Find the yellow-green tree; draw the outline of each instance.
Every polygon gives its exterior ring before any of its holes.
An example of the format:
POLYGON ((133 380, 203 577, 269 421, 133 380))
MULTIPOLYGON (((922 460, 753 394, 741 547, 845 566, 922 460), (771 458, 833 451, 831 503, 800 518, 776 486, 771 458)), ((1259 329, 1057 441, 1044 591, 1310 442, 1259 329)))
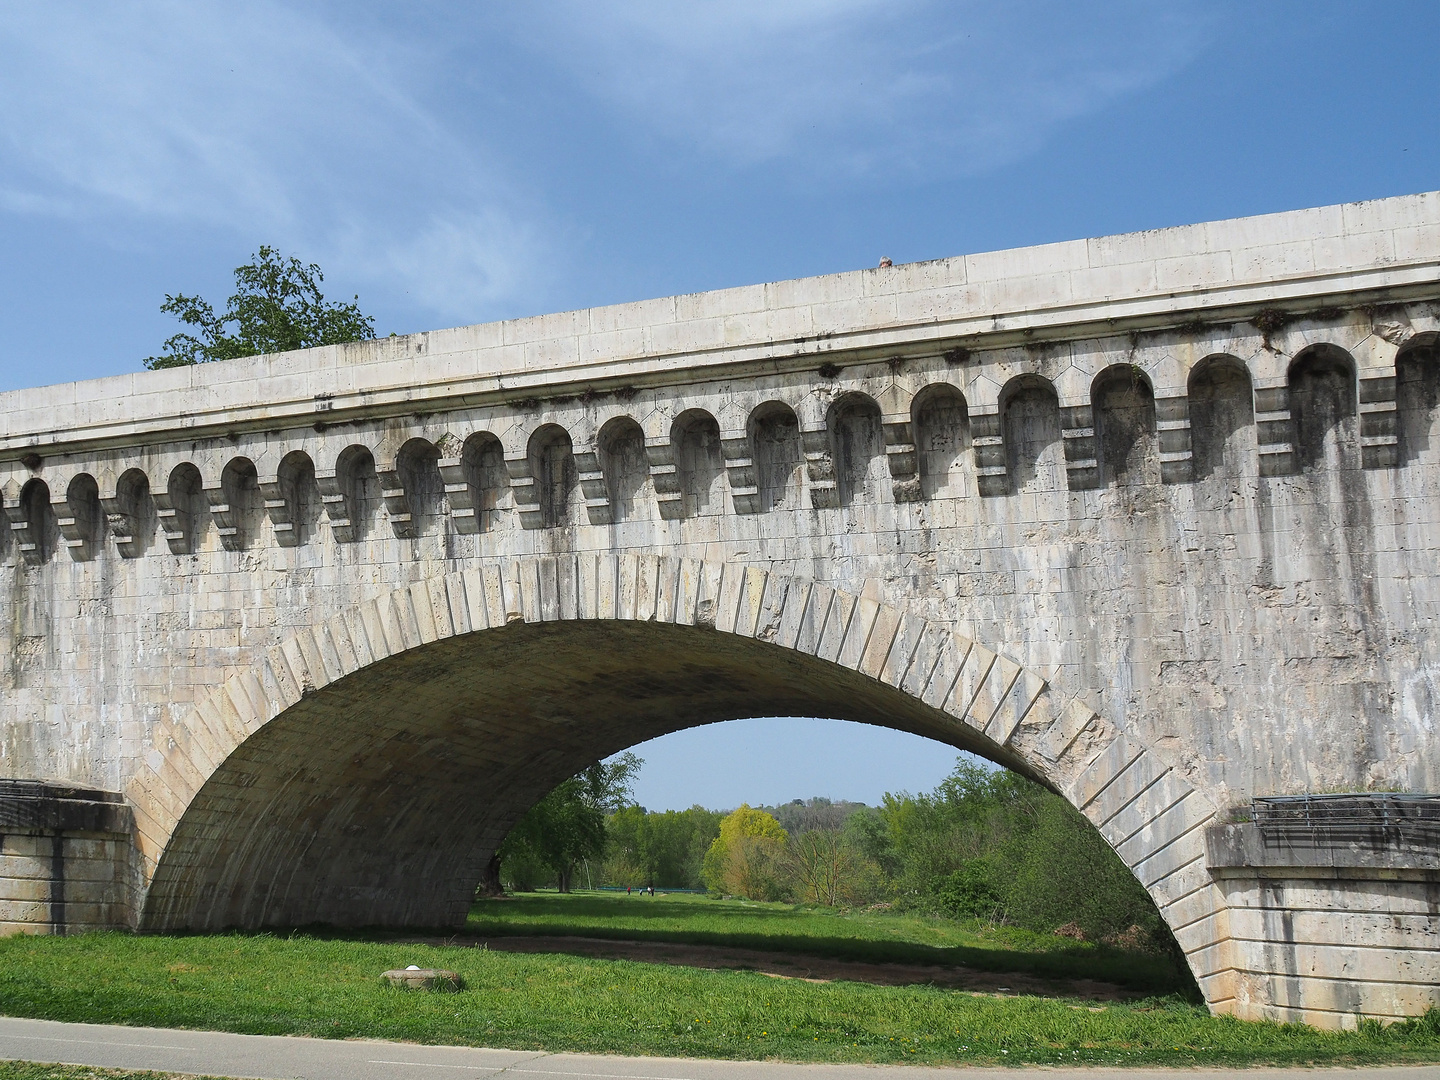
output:
POLYGON ((788 840, 787 832, 772 814, 743 805, 721 820, 719 834, 706 854, 702 869, 702 877, 707 887, 716 892, 742 896, 749 899, 780 900, 786 892, 784 859, 788 840))

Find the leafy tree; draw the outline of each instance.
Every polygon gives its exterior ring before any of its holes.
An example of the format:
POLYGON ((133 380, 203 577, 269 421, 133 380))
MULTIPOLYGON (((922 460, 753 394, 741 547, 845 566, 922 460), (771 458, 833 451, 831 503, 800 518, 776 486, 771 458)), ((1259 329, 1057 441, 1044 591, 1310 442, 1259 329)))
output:
POLYGON ((786 892, 785 872, 782 863, 788 836, 775 817, 767 812, 743 804, 721 821, 718 835, 705 856, 702 873, 706 886, 713 891, 739 895, 751 899, 780 900, 786 892))
POLYGON ((606 882, 614 884, 682 888, 693 888, 700 884, 701 862, 710 844, 718 834, 721 814, 696 806, 684 811, 648 812, 637 806, 629 806, 615 813, 607 822, 606 882))
POLYGON ((854 812, 846 818, 842 828, 847 841, 870 862, 874 864, 885 881, 894 881, 902 872, 902 865, 886 820, 878 808, 864 807, 854 812))
POLYGON ((586 799, 583 781, 577 776, 561 783, 531 808, 499 846, 503 877, 508 877, 517 888, 534 881, 542 867, 551 872, 561 892, 570 892, 572 872, 577 863, 602 851, 605 838, 605 813, 586 799))
POLYGON ((576 775, 582 782, 584 798, 593 806, 607 813, 613 813, 633 804, 633 784, 643 765, 643 760, 632 752, 627 751, 608 761, 597 762, 576 775))
POLYGON ((1005 911, 1006 884, 1004 870, 994 855, 972 859, 939 883, 935 891, 935 898, 945 913, 958 918, 977 918, 995 922, 1005 911))
POLYGON ((1123 939, 1148 939, 1151 947, 1171 951, 1174 942, 1147 893, 1090 822, 1060 797, 1006 769, 991 771, 963 761, 931 794, 888 796, 875 815, 854 815, 846 824, 859 843, 886 871, 894 898, 899 904, 950 915, 1013 923, 1044 933, 1072 923, 1090 940, 1123 939))
POLYGON ((533 887, 547 870, 563 894, 571 891, 572 877, 576 864, 603 856, 606 843, 606 815, 629 804, 634 779, 644 761, 628 751, 610 762, 597 762, 560 784, 539 801, 509 833, 497 851, 501 862, 501 876, 517 888, 533 887))
POLYGON ((283 258, 275 248, 262 246, 249 264, 235 268, 236 292, 230 297, 225 310, 217 315, 210 303, 197 296, 167 294, 161 310, 176 317, 194 332, 180 332, 165 340, 163 355, 145 358, 144 365, 152 370, 289 350, 369 339, 375 337, 374 320, 360 311, 357 295, 352 303, 326 302, 318 286, 324 277, 317 263, 304 264, 293 256, 283 258))
POLYGON ((1034 819, 1038 804, 1049 793, 1007 770, 992 771, 962 760, 933 793, 918 795, 886 795, 880 813, 894 851, 894 887, 898 898, 929 905, 941 885, 970 861, 1001 849, 1017 832, 1023 832, 1034 819))
POLYGON ((1158 947, 1169 950, 1173 941, 1148 893, 1088 820, 1063 799, 1046 793, 1032 828, 1010 846, 1010 860, 1014 868, 1007 900, 1013 921, 1047 931, 1068 923, 1077 924, 1091 941, 1117 937, 1136 925, 1158 947))

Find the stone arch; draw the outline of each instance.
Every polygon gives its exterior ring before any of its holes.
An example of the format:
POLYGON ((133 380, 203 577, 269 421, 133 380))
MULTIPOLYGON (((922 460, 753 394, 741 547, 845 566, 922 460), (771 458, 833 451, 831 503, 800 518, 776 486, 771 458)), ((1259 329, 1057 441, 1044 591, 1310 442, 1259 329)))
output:
POLYGON ((1200 481, 1212 476, 1230 480, 1257 474, 1254 396, 1250 371, 1243 361, 1229 354, 1214 354, 1204 358, 1192 369, 1187 382, 1188 406, 1195 480, 1200 481))
POLYGON ((1037 374, 1025 374, 1010 379, 1002 389, 999 399, 1007 472, 1012 493, 1055 491, 1066 489, 1065 460, 1059 398, 1053 382, 1037 374))
POLYGON ((359 542, 371 535, 382 505, 381 489, 375 460, 370 448, 361 444, 352 444, 344 448, 337 457, 332 481, 333 492, 327 497, 322 493, 332 528, 337 540, 344 542, 359 542))
POLYGON ((503 508, 502 502, 509 489, 503 446, 499 438, 489 431, 480 431, 472 434, 466 438, 460 454, 463 482, 469 495, 468 516, 473 516, 473 526, 468 531, 486 533, 498 528, 503 508))
POLYGON ((465 441, 462 452, 470 484, 475 492, 479 531, 487 532, 497 528, 509 485, 503 446, 499 438, 489 431, 473 433, 465 441))
POLYGON ((838 396, 827 411, 827 420, 836 485, 841 505, 848 505, 862 498, 877 502, 884 494, 884 487, 888 482, 888 469, 885 464, 885 455, 882 412, 878 403, 868 395, 857 391, 850 391, 838 396))
POLYGON ((258 533, 263 510, 263 503, 256 466, 248 457, 234 457, 226 464, 221 473, 218 499, 212 493, 211 512, 217 523, 220 538, 226 550, 241 551, 248 549, 254 542, 258 533))
POLYGON ((276 470, 277 500, 281 505, 278 512, 272 509, 272 519, 278 540, 285 546, 303 546, 313 539, 322 506, 322 496, 317 480, 315 466, 309 454, 302 449, 288 452, 281 460, 276 470))
POLYGON ((677 473, 678 488, 683 502, 682 516, 688 518, 704 513, 718 513, 724 510, 723 489, 724 466, 718 421, 705 409, 689 409, 679 415, 671 426, 671 446, 677 473))
POLYGON ((628 416, 616 416, 607 421, 597 434, 597 446, 611 512, 611 520, 616 523, 646 517, 648 511, 654 504, 654 494, 645 447, 645 435, 638 422, 628 416))
POLYGON ((1091 395, 1097 454, 1103 486, 1135 487, 1160 483, 1160 465, 1154 390, 1147 375, 1133 364, 1116 364, 1100 372, 1092 382, 1091 395))
POLYGON ((163 496, 156 494, 157 503, 162 503, 158 515, 170 552, 179 555, 193 554, 198 548, 205 531, 208 507, 205 500, 203 479, 199 470, 192 462, 182 462, 174 467, 169 475, 163 496))
POLYGON ((41 565, 49 561, 55 551, 59 534, 56 515, 51 504, 51 494, 48 484, 40 477, 32 477, 21 488, 15 513, 9 523, 18 540, 21 558, 29 565, 41 565))
POLYGON ((146 553, 153 539, 157 523, 157 510, 151 494, 149 477, 142 468, 129 468, 117 479, 114 497, 101 500, 109 530, 123 558, 136 558, 146 553))
POLYGON ((538 504, 541 527, 550 528, 572 525, 578 522, 579 477, 570 434, 557 424, 545 424, 535 430, 528 443, 528 458, 538 504))
POLYGON ((1436 422, 1440 415, 1440 333, 1428 332, 1415 335, 1402 346, 1396 357, 1396 379, 1398 452, 1400 464, 1407 464, 1427 455, 1432 455, 1437 437, 1436 422))
POLYGON ((391 522, 398 535, 418 536, 433 531, 446 516, 445 491, 439 468, 440 452, 433 442, 423 437, 415 437, 406 441, 397 452, 395 469, 399 490, 388 498, 391 522))
POLYGON ((925 387, 915 396, 911 409, 919 481, 923 498, 956 497, 968 493, 965 472, 966 454, 970 447, 971 433, 968 407, 964 394, 956 387, 947 383, 936 383, 925 387))
POLYGON ((144 883, 140 922, 145 930, 328 922, 344 925, 452 925, 462 921, 491 853, 516 819, 555 782, 595 759, 671 729, 791 708, 914 731, 984 755, 1060 791, 1093 822, 1150 892, 1183 947, 1211 1005, 1223 1011, 1233 999, 1224 904, 1206 869, 1204 826, 1215 819, 1215 807, 1151 747, 1002 654, 901 607, 751 566, 654 556, 567 555, 490 562, 379 596, 287 637, 155 728, 152 751, 128 784, 144 883))
POLYGON ((1360 468, 1357 371, 1356 364, 1348 352, 1333 344, 1319 343, 1306 348, 1296 355, 1288 370, 1289 400, 1296 466, 1304 473, 1320 469, 1351 471, 1360 468))
POLYGON ((803 488, 801 469, 805 459, 801 443, 798 418, 791 406, 779 401, 767 401, 755 407, 749 415, 747 425, 752 451, 752 460, 760 510, 799 509, 803 488))
POLYGON ((64 512, 59 516, 59 525, 72 560, 82 563, 94 559, 102 541, 105 529, 105 515, 102 507, 98 483, 90 473, 83 472, 74 476, 66 487, 64 512))

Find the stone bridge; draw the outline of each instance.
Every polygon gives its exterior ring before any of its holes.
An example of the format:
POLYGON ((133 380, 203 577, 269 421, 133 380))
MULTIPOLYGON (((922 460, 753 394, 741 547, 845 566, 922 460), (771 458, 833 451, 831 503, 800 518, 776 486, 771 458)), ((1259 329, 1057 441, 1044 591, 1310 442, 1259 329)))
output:
POLYGON ((1440 598, 1440 195, 1435 194, 890 267, 10 393, 0 396, 4 633, 0 685, 0 917, 9 931, 459 924, 500 838, 545 790, 586 763, 662 733, 722 719, 795 713, 888 725, 982 755, 1059 791, 1091 820, 1156 900, 1214 1011, 1335 1025, 1415 1014, 1440 998, 1440 864, 1433 825, 1271 833, 1249 819, 1252 798, 1330 792, 1439 792, 1440 598))

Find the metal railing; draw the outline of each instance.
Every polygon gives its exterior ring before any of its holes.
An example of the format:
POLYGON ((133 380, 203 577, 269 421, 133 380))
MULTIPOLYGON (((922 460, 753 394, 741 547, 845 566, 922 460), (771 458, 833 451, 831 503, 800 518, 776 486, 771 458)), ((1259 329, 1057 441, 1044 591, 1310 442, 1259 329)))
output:
POLYGON ((1253 821, 1264 834, 1280 837, 1312 836, 1318 838, 1366 840, 1383 843, 1440 844, 1440 794, 1370 793, 1257 797, 1252 802, 1253 821))

